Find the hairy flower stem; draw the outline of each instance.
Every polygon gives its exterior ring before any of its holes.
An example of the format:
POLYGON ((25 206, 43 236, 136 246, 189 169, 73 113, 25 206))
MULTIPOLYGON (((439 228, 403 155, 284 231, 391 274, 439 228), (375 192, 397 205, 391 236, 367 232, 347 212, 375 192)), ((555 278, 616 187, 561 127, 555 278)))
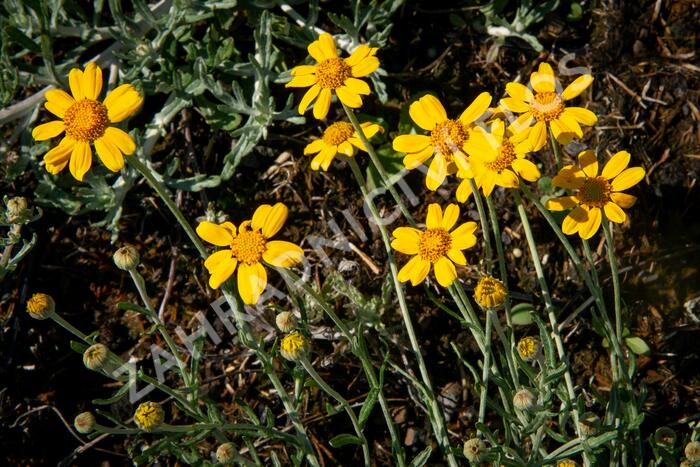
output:
POLYGON ((473 178, 468 178, 477 209, 481 224, 481 227, 484 245, 485 266, 488 274, 492 274, 492 249, 488 227, 489 223, 485 211, 481 194, 473 178))
POLYGON ((350 344, 353 354, 357 356, 362 363, 363 370, 371 388, 377 390, 377 397, 388 429, 392 440, 392 448, 396 457, 396 462, 399 467, 403 467, 406 465, 405 454, 398 431, 394 423, 383 388, 380 384, 365 346, 360 344, 361 335, 354 337, 351 331, 335 312, 322 296, 315 291, 307 282, 303 280, 293 272, 282 268, 275 269, 284 277, 286 281, 294 287, 299 287, 317 303, 324 311, 334 323, 350 344))
POLYGON ((350 419, 356 434, 360 441, 362 447, 365 467, 370 467, 370 453, 368 444, 356 415, 346 399, 328 385, 326 381, 318 374, 313 366, 306 356, 303 356, 300 360, 300 362, 311 378, 318 384, 320 388, 339 403, 348 415, 350 419))
POLYGON ((484 347, 484 356, 482 372, 482 378, 479 409, 478 420, 480 424, 485 423, 487 396, 490 372, 491 344, 491 340, 493 317, 494 310, 490 309, 486 309, 486 317, 484 347))
POLYGON ((396 190, 390 178, 376 152, 365 135, 353 110, 341 102, 344 110, 360 139, 366 148, 373 166, 375 167, 383 183, 394 199, 402 213, 412 226, 416 224, 410 212, 404 203, 400 195, 396 190))
MULTIPOLYGON (((451 467, 456 467, 458 463, 451 449, 446 425, 442 411, 437 401, 427 368, 424 361, 407 305, 402 285, 398 279, 398 270, 390 244, 390 237, 376 206, 369 195, 363 175, 354 158, 346 158, 361 190, 366 204, 369 208, 374 221, 380 231, 387 255, 394 287, 399 303, 399 307, 414 355, 418 363, 422 381, 424 386, 424 393, 430 408, 431 421, 438 442, 451 467)), ((355 130, 362 136, 362 129, 358 126, 355 130)), ((369 144, 364 138, 363 142, 369 148, 369 144)))
POLYGON ((583 444, 585 441, 580 431, 579 422, 580 416, 576 402, 576 396, 572 377, 570 372, 568 359, 563 345, 554 307, 547 282, 546 281, 537 247, 524 206, 518 191, 514 191, 517 208, 523 226, 531 256, 532 262, 535 268, 537 279, 539 283, 552 330, 552 335, 555 341, 557 352, 560 359, 566 366, 566 370, 564 376, 566 387, 576 429, 577 434, 583 444))
MULTIPOLYGON (((253 338, 247 322, 243 319, 242 306, 237 291, 231 293, 226 291, 224 286, 222 290, 225 298, 233 313, 242 343, 253 350, 263 365, 266 375, 270 380, 284 406, 301 442, 306 455, 307 462, 312 466, 316 467, 320 465, 304 427, 272 364, 272 359, 263 348, 259 347, 253 338)), ((128 162, 146 179, 169 209, 188 236, 194 246, 203 259, 208 258, 208 251, 197 235, 183 214, 170 197, 166 188, 150 169, 136 157, 127 157, 128 162)))

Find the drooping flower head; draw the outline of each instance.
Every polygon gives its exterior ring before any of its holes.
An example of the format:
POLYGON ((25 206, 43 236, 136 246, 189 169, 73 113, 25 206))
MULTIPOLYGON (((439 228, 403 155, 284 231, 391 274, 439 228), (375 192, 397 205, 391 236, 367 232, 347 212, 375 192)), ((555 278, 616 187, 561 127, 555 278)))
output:
POLYGON ((165 414, 163 409, 159 403, 150 401, 139 404, 134 414, 134 421, 138 427, 145 431, 152 431, 162 425, 165 419, 165 414))
POLYGON ((27 313, 34 319, 43 320, 51 317, 55 312, 55 303, 53 299, 50 295, 42 293, 35 293, 28 299, 26 306, 27 313))
POLYGON ((483 276, 476 285, 474 292, 474 297, 477 303, 483 308, 498 308, 502 306, 508 293, 503 283, 499 280, 490 276, 483 276))
MULTIPOLYGON (((322 137, 313 141, 305 147, 304 154, 316 154, 313 158, 311 164, 312 171, 321 169, 326 171, 338 153, 344 154, 349 157, 353 157, 358 149, 366 151, 365 147, 351 123, 340 121, 332 124, 326 128, 322 137)), ((365 122, 360 125, 366 138, 370 139, 378 132, 383 131, 382 127, 377 124, 369 122, 365 122)))
POLYGON ((540 340, 536 337, 532 336, 528 336, 519 340, 517 344, 517 350, 521 358, 525 361, 530 361, 535 359, 541 354, 542 346, 540 340))
POLYGON ((280 345, 280 354, 286 359, 290 361, 298 361, 310 351, 310 345, 308 340, 304 335, 297 331, 295 331, 282 338, 280 345))
POLYGON ((583 135, 581 125, 592 126, 597 123, 597 116, 586 108, 565 106, 565 102, 576 97, 589 87, 593 81, 592 75, 588 74, 580 76, 560 92, 558 82, 550 65, 542 62, 537 70, 530 75, 530 83, 532 90, 521 83, 511 82, 506 85, 506 92, 510 97, 501 99, 500 103, 507 110, 521 114, 516 121, 512 123, 516 133, 526 130, 532 151, 538 151, 545 145, 547 138, 547 128, 549 127, 557 141, 564 144, 568 144, 574 135, 580 139, 583 135))
POLYGON ((565 218, 562 225, 562 231, 569 236, 578 233, 582 239, 591 238, 598 230, 601 224, 603 211, 608 220, 617 223, 624 223, 626 215, 622 208, 631 208, 636 201, 636 197, 622 192, 638 183, 644 178, 645 172, 642 167, 627 168, 630 160, 629 151, 619 151, 604 166, 602 172, 598 175, 598 161, 593 151, 587 150, 580 153, 578 157, 578 167, 570 165, 564 166, 552 180, 553 186, 574 190, 576 194, 552 199, 546 203, 547 210, 558 211, 574 208, 565 218))
POLYGON ((317 63, 313 65, 300 65, 291 70, 292 80, 287 83, 285 87, 310 87, 303 97, 298 108, 299 114, 304 114, 310 105, 315 101, 313 108, 313 116, 320 120, 327 116, 330 106, 332 95, 335 94, 342 103, 352 108, 358 108, 362 106, 362 95, 370 95, 370 87, 366 82, 357 78, 368 76, 379 67, 379 60, 375 55, 378 49, 370 47, 364 44, 357 47, 351 55, 344 59, 340 58, 333 37, 327 33, 322 33, 318 39, 310 44, 307 49, 309 53, 317 63))
POLYGON ((510 127, 505 127, 503 120, 495 120, 491 126, 490 132, 480 131, 474 131, 466 147, 469 156, 469 170, 459 171, 456 175, 464 179, 460 184, 456 193, 456 197, 459 202, 466 202, 473 192, 468 178, 473 178, 477 187, 481 187, 484 196, 490 196, 495 186, 499 186, 507 188, 517 188, 519 184, 519 176, 528 181, 533 182, 539 179, 541 174, 537 166, 525 157, 529 152, 529 141, 522 141, 522 133, 518 135, 512 133, 510 127))
POLYGON ((270 240, 283 226, 288 216, 288 209, 284 204, 262 205, 257 208, 251 220, 244 221, 238 228, 231 222, 216 224, 209 222, 201 222, 196 229, 198 235, 204 240, 216 246, 225 247, 209 256, 204 264, 211 275, 208 285, 215 289, 220 287, 234 272, 238 267, 237 280, 239 294, 245 304, 256 304, 267 283, 267 275, 263 263, 277 267, 288 268, 301 262, 303 251, 299 246, 286 241, 270 240))
POLYGON ((393 149, 398 152, 407 153, 402 162, 409 171, 418 167, 432 157, 426 177, 426 186, 431 190, 436 190, 443 182, 447 175, 454 174, 459 169, 468 171, 469 167, 465 150, 465 146, 475 129, 474 123, 485 113, 491 102, 491 95, 485 91, 479 95, 457 119, 449 119, 443 106, 437 98, 431 95, 424 96, 411 104, 409 108, 409 113, 413 121, 422 129, 430 132, 430 135, 423 135, 411 134, 398 136, 393 141, 393 149))
POLYGON ((111 171, 117 172, 124 167, 124 154, 129 155, 134 154, 136 147, 134 141, 125 131, 109 125, 125 120, 142 106, 143 96, 130 84, 121 85, 108 94, 102 103, 97 100, 102 90, 102 71, 96 64, 91 62, 82 71, 76 68, 69 72, 69 82, 72 96, 62 90, 53 89, 46 92, 46 109, 61 119, 38 125, 32 132, 33 138, 38 141, 48 140, 65 132, 65 136, 58 145, 46 153, 44 160, 48 172, 54 174, 61 172, 68 164, 71 174, 81 182, 92 164, 92 153, 91 144, 93 144, 102 163, 111 171))
POLYGON ((457 277, 455 264, 466 265, 466 259, 462 251, 476 245, 476 238, 474 233, 477 228, 477 223, 471 221, 462 224, 451 232, 459 217, 459 206, 455 204, 449 204, 444 213, 438 204, 429 204, 426 222, 426 229, 422 230, 411 227, 399 227, 393 231, 394 239, 391 245, 395 250, 408 255, 414 255, 398 273, 398 278, 400 282, 410 281, 412 285, 416 286, 424 280, 432 267, 436 278, 439 284, 444 287, 449 287, 457 277))

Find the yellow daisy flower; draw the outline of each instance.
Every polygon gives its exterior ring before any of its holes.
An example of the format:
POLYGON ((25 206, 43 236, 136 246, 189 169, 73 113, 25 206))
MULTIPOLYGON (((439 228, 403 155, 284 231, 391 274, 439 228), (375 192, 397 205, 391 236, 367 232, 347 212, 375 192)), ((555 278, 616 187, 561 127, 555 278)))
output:
POLYGON ((310 87, 303 97, 298 108, 299 114, 304 114, 314 100, 313 113, 314 117, 320 120, 327 116, 330 106, 332 94, 335 93, 342 103, 352 108, 358 108, 362 106, 362 95, 370 95, 370 87, 366 82, 357 78, 368 76, 379 67, 379 60, 375 55, 378 49, 362 44, 348 58, 340 59, 333 37, 327 33, 322 33, 318 39, 310 44, 307 49, 309 53, 316 61, 317 65, 300 65, 291 70, 292 79, 285 87, 310 87))
POLYGON ((502 120, 495 120, 491 126, 491 133, 474 131, 471 140, 466 143, 466 149, 469 154, 469 170, 459 171, 457 175, 464 179, 460 184, 455 195, 459 202, 465 202, 472 195, 472 189, 468 178, 473 178, 477 187, 481 187, 484 196, 490 196, 495 185, 507 188, 517 188, 519 184, 519 176, 528 181, 533 182, 538 180, 541 175, 539 170, 534 163, 525 158, 529 150, 529 142, 522 140, 522 133, 518 135, 513 135, 510 128, 506 128, 502 120))
POLYGON ((598 161, 593 151, 587 150, 580 153, 578 157, 579 168, 569 165, 562 168, 552 180, 554 186, 577 191, 575 195, 551 199, 546 204, 547 210, 558 211, 574 208, 563 221, 562 230, 567 235, 578 233, 581 238, 588 239, 597 232, 601 224, 603 211, 606 218, 615 223, 625 222, 626 215, 622 208, 631 208, 637 197, 621 192, 635 185, 645 177, 645 170, 641 167, 627 168, 630 160, 629 151, 619 151, 604 166, 602 172, 598 175, 598 161))
POLYGON ((449 204, 444 213, 438 204, 429 204, 426 221, 426 229, 422 231, 412 227, 399 227, 393 231, 394 239, 391 244, 392 248, 402 253, 415 256, 398 272, 398 278, 400 282, 405 282, 410 280, 412 285, 417 285, 425 279, 432 265, 437 282, 444 287, 449 287, 457 277, 455 264, 466 265, 466 259, 461 250, 465 250, 474 246, 477 240, 474 234, 477 228, 477 224, 471 221, 462 224, 450 233, 459 216, 459 206, 455 204, 449 204))
MULTIPOLYGON (((304 148, 304 155, 316 154, 312 160, 311 165, 312 170, 320 170, 326 171, 338 153, 342 153, 349 157, 353 157, 356 152, 356 148, 365 151, 366 149, 359 136, 354 130, 352 124, 348 122, 336 122, 329 126, 324 132, 322 137, 313 141, 304 148)), ((372 122, 367 122, 360 125, 366 138, 369 139, 379 132, 383 131, 381 126, 372 122)))
POLYGON ((225 248, 214 253, 207 258, 204 264, 211 275, 209 285, 214 289, 219 288, 234 272, 238 268, 237 278, 238 290, 245 304, 256 304, 267 283, 267 274, 262 262, 275 267, 288 268, 301 262, 304 252, 299 246, 286 241, 270 240, 282 227, 288 217, 288 209, 283 203, 272 205, 262 205, 257 208, 251 220, 244 221, 237 230, 233 223, 227 222, 218 225, 210 222, 201 222, 196 229, 198 235, 208 243, 225 248))
POLYGON ((491 102, 491 95, 485 91, 479 95, 456 120, 449 119, 443 106, 437 98, 431 95, 424 96, 411 104, 409 108, 409 113, 413 121, 422 129, 430 132, 430 136, 416 134, 400 135, 393 140, 393 149, 398 152, 407 153, 402 162, 408 170, 413 170, 421 165, 433 155, 426 177, 426 186, 433 191, 441 185, 447 176, 455 173, 457 169, 468 170, 467 157, 464 152, 466 144, 475 130, 474 122, 486 112, 491 102))
POLYGON ((103 83, 101 70, 96 64, 91 62, 82 71, 76 68, 69 72, 69 83, 72 96, 62 90, 53 89, 46 92, 45 108, 61 119, 38 125, 32 132, 33 138, 39 142, 56 137, 65 131, 65 136, 57 146, 46 153, 44 160, 48 172, 52 174, 60 173, 68 164, 71 174, 81 182, 92 164, 92 151, 89 143, 93 143, 101 161, 110 171, 117 172, 123 168, 124 162, 123 154, 130 155, 134 153, 136 148, 134 141, 125 131, 109 125, 125 120, 141 107, 144 97, 130 84, 121 85, 108 94, 102 103, 97 100, 101 92, 103 83))
POLYGON ((557 92, 557 81, 551 66, 546 63, 540 63, 538 71, 531 73, 530 84, 535 93, 523 84, 513 82, 506 84, 506 92, 510 97, 501 99, 500 104, 509 111, 522 114, 511 125, 517 133, 526 130, 532 151, 538 151, 545 145, 547 138, 547 125, 551 129, 555 138, 562 144, 568 144, 573 136, 582 137, 583 133, 580 125, 593 126, 598 122, 595 114, 589 110, 581 107, 567 107, 564 102, 577 97, 594 82, 591 74, 581 75, 561 92, 557 92))

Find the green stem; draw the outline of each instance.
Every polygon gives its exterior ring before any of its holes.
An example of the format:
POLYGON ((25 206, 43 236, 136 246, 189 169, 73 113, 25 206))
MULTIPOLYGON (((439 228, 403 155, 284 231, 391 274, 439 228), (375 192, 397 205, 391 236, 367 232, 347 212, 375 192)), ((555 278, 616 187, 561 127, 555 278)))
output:
POLYGON ((368 444, 356 415, 347 400, 332 388, 326 382, 317 372, 306 356, 303 356, 300 360, 300 362, 304 368, 311 377, 319 386, 323 390, 340 404, 348 415, 350 419, 356 434, 360 440, 363 452, 365 466, 370 467, 370 453, 368 444))
POLYGON ((554 137, 553 133, 552 133, 551 129, 548 129, 549 136, 549 140, 551 145, 552 151, 554 155, 557 167, 557 171, 561 169, 563 165, 563 161, 561 147, 554 137))
POLYGON ((488 227, 488 219, 486 215, 481 194, 473 178, 468 178, 471 187, 480 220, 484 244, 484 253, 486 270, 489 275, 492 273, 492 249, 488 227))
POLYGON ((95 342, 89 339, 88 340, 88 336, 76 328, 58 314, 54 312, 50 317, 55 322, 68 331, 89 345, 93 345, 95 342))
POLYGON ((354 158, 346 158, 359 186, 373 218, 380 231, 387 255, 394 287, 399 303, 400 310, 413 352, 418 364, 426 396, 430 407, 431 421, 439 444, 451 467, 456 467, 458 463, 451 449, 448 433, 442 411, 437 401, 427 368, 424 361, 407 305, 402 285, 398 279, 398 270, 390 244, 390 238, 387 230, 372 199, 369 195, 362 173, 354 158))
POLYGON ((126 158, 129 164, 133 166, 149 183, 176 218, 179 223, 203 259, 208 256, 208 251, 198 236, 183 214, 171 198, 166 188, 156 177, 149 167, 148 167, 136 156, 126 158))
POLYGON ((611 225, 610 221, 605 217, 602 222, 607 248, 608 257, 610 265, 613 284, 614 296, 615 331, 617 342, 621 349, 624 344, 623 341, 623 329, 621 311, 621 292, 620 281, 611 225))
POLYGON ((395 188, 390 178, 376 152, 366 136, 353 110, 342 103, 343 108, 360 139, 366 148, 372 163, 381 178, 384 185, 388 190, 394 199, 402 213, 411 225, 415 225, 412 215, 405 205, 401 197, 395 188))
POLYGON ((488 309, 486 312, 485 339, 484 346, 484 358, 482 372, 482 381, 480 399, 479 412, 478 419, 481 424, 485 423, 485 419, 487 398, 488 386, 490 373, 491 341, 493 314, 494 313, 492 309, 488 309))
POLYGON ((345 324, 321 295, 319 294, 306 282, 293 272, 286 269, 276 268, 281 275, 290 283, 297 287, 301 287, 303 291, 313 299, 324 311, 339 329, 350 344, 353 352, 361 361, 363 366, 363 370, 371 388, 377 389, 377 396, 385 421, 390 433, 393 448, 397 457, 396 462, 399 467, 405 467, 405 454, 404 450, 401 446, 401 442, 398 431, 395 425, 382 387, 379 382, 373 366, 365 349, 359 342, 362 336, 353 337, 351 330, 345 324))

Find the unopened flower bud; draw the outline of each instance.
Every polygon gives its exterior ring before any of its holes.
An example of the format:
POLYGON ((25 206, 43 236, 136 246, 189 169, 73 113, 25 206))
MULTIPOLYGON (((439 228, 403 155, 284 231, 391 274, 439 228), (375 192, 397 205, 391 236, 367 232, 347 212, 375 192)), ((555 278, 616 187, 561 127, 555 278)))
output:
POLYGON ((477 438, 473 438, 468 440, 464 443, 463 452, 464 456, 471 462, 479 462, 487 452, 487 446, 481 439, 477 438))
POLYGON ((479 281, 474 291, 474 297, 477 303, 483 308, 498 308, 502 306, 505 300, 507 291, 502 282, 490 276, 483 276, 479 281))
POLYGON ((26 309, 29 315, 34 319, 43 320, 49 318, 55 311, 55 303, 51 296, 43 293, 35 293, 27 302, 26 309))
POLYGON ((281 332, 288 333, 292 331, 296 328, 297 324, 297 320, 293 313, 286 311, 278 314, 275 319, 276 324, 278 328, 281 332))
POLYGON ((160 404, 152 401, 148 401, 140 404, 137 408, 134 415, 134 420, 138 427, 145 431, 151 431, 159 427, 164 422, 165 416, 164 412, 160 404))
POLYGON ((685 447, 684 453, 688 460, 692 462, 696 462, 700 461, 700 441, 690 441, 685 447))
POLYGON ((286 359, 292 361, 298 361, 309 351, 310 347, 308 340, 304 335, 296 331, 289 334, 283 338, 280 344, 280 354, 286 359))
POLYGON ((529 411, 536 407, 537 399, 534 395, 530 390, 526 388, 522 388, 516 392, 513 398, 513 403, 514 407, 520 410, 525 411, 529 411))
POLYGON ((217 448, 216 453, 216 458, 218 462, 225 464, 233 463, 237 454, 237 450, 234 444, 229 442, 227 442, 222 444, 217 448))
POLYGON ((96 422, 94 415, 89 411, 87 412, 83 412, 76 416, 74 420, 74 426, 77 431, 82 434, 86 434, 90 433, 94 430, 96 422))
POLYGON ((98 343, 89 347, 83 354, 83 362, 86 367, 91 370, 99 370, 104 368, 109 356, 109 350, 105 345, 98 343))
POLYGON ((541 351, 541 344, 538 338, 532 336, 528 336, 521 339, 517 344, 517 349, 520 356, 524 361, 530 361, 536 359, 539 355, 541 351))
POLYGON ((29 216, 31 211, 27 210, 28 206, 27 200, 23 197, 14 197, 7 200, 6 204, 6 208, 7 212, 6 215, 7 221, 11 222, 20 221, 29 216))
POLYGON ((130 245, 125 246, 120 248, 114 253, 113 258, 115 264, 118 268, 126 271, 130 271, 134 269, 138 266, 140 259, 139 253, 134 247, 130 245))
POLYGON ((586 436, 591 436, 595 434, 599 429, 600 421, 599 417, 595 414, 591 412, 585 412, 581 417, 579 421, 579 428, 582 434, 586 436))

